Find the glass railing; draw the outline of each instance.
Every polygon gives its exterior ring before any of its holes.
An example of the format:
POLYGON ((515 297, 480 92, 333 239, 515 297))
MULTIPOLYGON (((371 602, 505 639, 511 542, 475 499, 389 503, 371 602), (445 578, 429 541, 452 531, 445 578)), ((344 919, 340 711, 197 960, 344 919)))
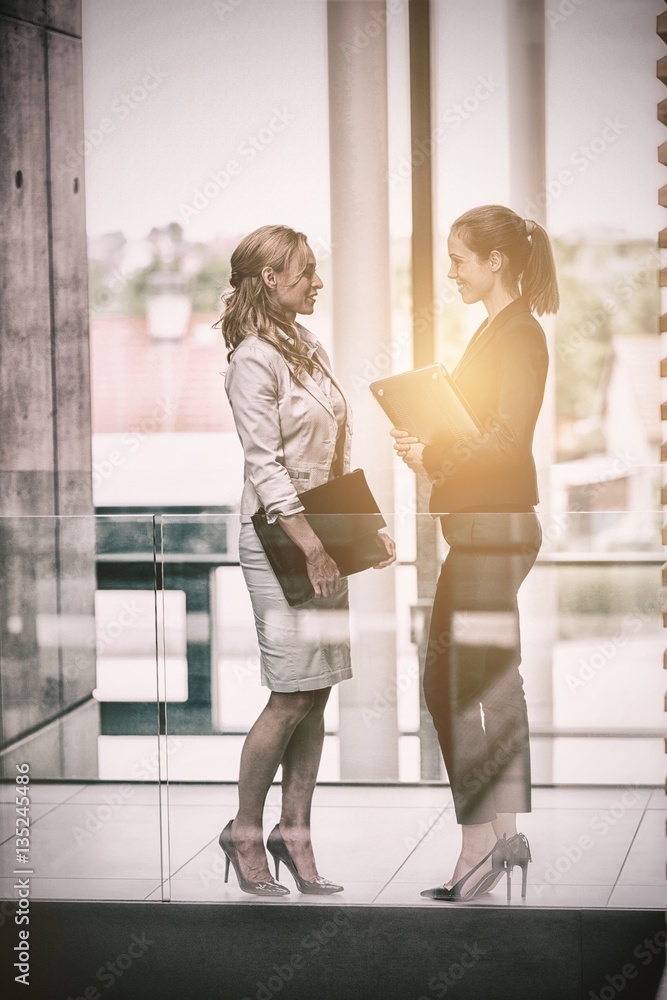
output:
MULTIPOLYGON (((533 742, 534 780, 541 784, 662 782, 662 556, 658 547, 623 554, 599 542, 618 538, 619 515, 599 516, 593 532, 589 513, 569 514, 567 535, 561 518, 543 524, 543 546, 519 593, 523 674, 533 742)), ((235 781, 243 738, 266 701, 267 689, 261 686, 259 652, 252 607, 238 559, 238 524, 235 516, 160 516, 156 526, 164 569, 162 667, 168 707, 168 731, 180 744, 169 756, 172 780, 235 781)), ((325 715, 326 737, 320 779, 347 782, 446 780, 432 725, 424 708, 420 677, 431 599, 418 596, 433 593, 445 546, 433 531, 437 558, 427 551, 423 569, 416 560, 414 537, 396 517, 387 517, 389 530, 398 540, 398 563, 388 570, 366 572, 348 580, 353 678, 334 687, 325 715)), ((467 614, 471 631, 502 629, 502 613, 494 618, 493 603, 486 612, 462 610, 462 628, 467 614)), ((644 519, 655 526, 653 514, 644 519)))
MULTIPOLYGON (((44 877, 61 881, 66 897, 170 898, 169 879, 189 858, 188 829, 194 820, 214 839, 220 806, 233 807, 243 739, 266 702, 254 616, 238 555, 239 517, 234 514, 162 514, 0 519, 2 627, 0 657, 4 853, 14 850, 16 782, 30 787, 28 796, 44 877), (50 815, 60 828, 57 864, 39 835, 50 815)), ((542 518, 542 547, 518 594, 523 676, 528 710, 534 786, 657 786, 663 784, 663 587, 659 513, 650 513, 582 512, 542 518)), ((447 548, 432 518, 395 515, 385 517, 398 545, 397 563, 349 578, 349 615, 330 615, 318 641, 335 642, 341 628, 349 633, 353 677, 334 686, 325 713, 325 740, 318 780, 323 783, 412 786, 447 783, 447 775, 421 686, 428 625, 437 576, 447 548)), ((447 640, 452 656, 486 644, 501 650, 515 643, 517 622, 504 604, 467 605, 465 594, 456 606, 447 640)), ((307 627, 297 643, 311 642, 307 627)))
POLYGON ((3 876, 17 868, 30 873, 33 896, 52 898, 140 898, 155 890, 159 899, 168 874, 166 792, 167 735, 164 726, 164 695, 158 684, 157 609, 161 592, 153 516, 0 518, 0 559, 2 628, 0 650, 0 689, 2 696, 2 844, 3 876))

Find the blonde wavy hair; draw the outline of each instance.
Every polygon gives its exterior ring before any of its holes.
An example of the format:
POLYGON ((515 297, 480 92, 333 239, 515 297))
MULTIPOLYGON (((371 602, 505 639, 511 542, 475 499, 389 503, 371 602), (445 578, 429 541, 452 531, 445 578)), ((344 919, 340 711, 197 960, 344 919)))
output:
POLYGON ((298 271, 294 284, 300 279, 308 263, 308 243, 305 235, 283 225, 268 225, 259 228, 244 237, 234 250, 231 257, 230 291, 223 294, 224 310, 214 327, 220 327, 228 350, 228 362, 247 333, 253 333, 273 346, 291 365, 296 379, 305 369, 311 376, 316 364, 306 353, 306 346, 296 324, 291 322, 275 307, 261 273, 265 267, 272 267, 276 273, 283 274, 296 259, 298 271), (291 338, 289 342, 279 337, 279 329, 291 338))

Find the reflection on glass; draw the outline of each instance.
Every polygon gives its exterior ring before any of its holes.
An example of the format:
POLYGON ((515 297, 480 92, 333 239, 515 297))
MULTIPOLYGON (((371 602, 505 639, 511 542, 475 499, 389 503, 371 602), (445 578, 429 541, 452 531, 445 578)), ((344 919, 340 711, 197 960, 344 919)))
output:
MULTIPOLYGON (((55 570, 53 520, 2 519, 2 647, 0 663, 5 774, 16 757, 29 749, 41 777, 80 779, 137 777, 137 770, 157 775, 157 761, 149 761, 155 745, 156 726, 152 528, 133 517, 74 520, 59 540, 68 539, 69 553, 55 570), (80 569, 83 552, 94 553, 97 579, 80 569), (124 743, 140 737, 153 747, 124 753, 124 743), (69 611, 56 605, 56 579, 69 604, 69 611)), ((538 560, 519 592, 524 687, 529 711, 534 784, 662 782, 662 609, 661 552, 640 552, 630 556, 595 551, 596 541, 581 533, 587 544, 581 551, 557 552, 546 536, 551 521, 540 518, 545 536, 538 560)), ((171 736, 182 743, 170 776, 184 781, 234 781, 243 735, 267 698, 259 682, 259 656, 252 612, 235 551, 238 516, 168 515, 163 516, 167 704, 171 736)), ((338 741, 345 741, 349 725, 362 732, 372 754, 376 722, 388 712, 395 716, 399 743, 400 781, 420 781, 431 729, 430 720, 420 723, 418 650, 427 621, 419 599, 413 564, 396 569, 396 615, 385 622, 395 644, 397 668, 368 702, 339 711, 337 700, 331 698, 325 714, 325 749, 320 773, 323 781, 340 780, 338 741)), ((353 636, 378 624, 353 615, 353 636)), ((366 781, 365 760, 360 757, 351 780, 366 781)), ((584 513, 568 517, 573 531, 584 513)), ((428 777, 445 778, 444 770, 428 777)))
MULTIPOLYGON (((155 595, 150 591, 108 591, 96 591, 95 602, 97 684, 94 693, 96 700, 106 702, 136 701, 141 702, 156 701, 158 697, 158 677, 156 669, 155 595)), ((162 591, 160 597, 164 610, 164 664, 166 691, 160 692, 160 700, 184 702, 188 700, 186 642, 185 593, 176 591, 162 591)))

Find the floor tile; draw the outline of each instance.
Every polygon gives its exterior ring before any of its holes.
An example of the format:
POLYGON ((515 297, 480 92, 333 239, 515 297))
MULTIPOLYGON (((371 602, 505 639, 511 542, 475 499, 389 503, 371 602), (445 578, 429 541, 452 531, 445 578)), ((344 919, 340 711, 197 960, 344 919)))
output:
POLYGON ((444 882, 449 878, 461 848, 461 832, 456 820, 453 808, 450 807, 432 818, 432 822, 428 829, 421 829, 416 843, 407 842, 403 862, 393 876, 393 882, 422 882, 422 888, 444 882))
POLYGON ((238 789, 236 784, 226 785, 217 783, 205 784, 189 784, 171 783, 160 788, 157 783, 105 783, 86 785, 70 800, 70 804, 104 803, 111 799, 116 802, 119 795, 125 801, 137 805, 153 805, 157 807, 161 799, 164 807, 168 799, 170 804, 217 805, 221 806, 230 805, 236 808, 238 801, 238 789))
MULTIPOLYGON (((170 882, 171 899, 175 901, 210 902, 243 902, 259 899, 239 889, 234 873, 230 870, 229 883, 224 884, 224 865, 222 871, 211 870, 211 877, 206 880, 174 877, 170 882)), ((344 891, 327 896, 311 896, 299 893, 291 876, 284 875, 281 868, 281 883, 290 890, 290 894, 280 901, 297 902, 302 905, 346 905, 371 904, 382 888, 382 883, 346 882, 344 891)), ((159 899, 160 892, 156 889, 151 895, 159 899)))
MULTIPOLYGON (((29 794, 32 803, 60 803, 65 801, 87 786, 79 782, 75 784, 65 783, 51 783, 35 781, 30 784, 29 794)), ((15 782, 1 782, 0 787, 0 802, 15 802, 15 782)))
POLYGON ((663 886, 665 882, 665 864, 667 856, 667 843, 665 839, 667 823, 667 817, 662 810, 647 810, 642 818, 640 825, 629 851, 618 880, 620 885, 646 885, 663 886))
MULTIPOLYGON (((211 884, 205 894, 201 895, 201 886, 197 881, 177 880, 172 879, 170 883, 165 882, 164 887, 165 894, 171 893, 170 897, 172 901, 195 903, 200 902, 214 903, 218 902, 227 904, 268 905, 276 906, 287 905, 294 905, 294 900, 289 896, 274 898, 256 896, 242 892, 237 885, 227 884, 221 881, 215 884, 211 884)), ((149 901, 159 901, 161 897, 161 891, 159 886, 145 898, 149 901)))
MULTIPOLYGON (((605 907, 609 894, 609 888, 600 886, 532 886, 529 880, 525 902, 521 897, 520 878, 516 877, 513 883, 510 907, 559 907, 563 908, 596 907, 605 907)), ((507 906, 506 884, 504 878, 492 891, 467 902, 459 903, 450 903, 434 900, 419 896, 422 890, 438 883, 432 882, 393 882, 386 886, 374 901, 375 905, 425 905, 446 907, 463 906, 507 906)))
MULTIPOLYGON (((531 843, 533 862, 530 868, 531 882, 549 885, 595 884, 612 886, 624 860, 642 816, 641 810, 628 810, 613 815, 609 810, 538 810, 521 818, 521 827, 531 843)), ((440 817, 427 837, 423 838, 394 877, 397 882, 425 881, 426 885, 445 881, 449 878, 460 849, 461 837, 453 811, 449 810, 440 817)))
POLYGON ((626 808, 642 809, 646 807, 654 791, 650 788, 631 786, 609 786, 607 787, 562 787, 554 788, 540 787, 532 789, 532 803, 533 811, 540 809, 567 809, 626 808))
POLYGON ((383 888, 374 901, 375 905, 400 905, 441 907, 483 905, 487 906, 506 905, 506 890, 504 881, 490 892, 471 901, 463 904, 451 904, 420 896, 422 890, 439 883, 433 878, 429 881, 409 882, 405 881, 401 882, 393 881, 383 888))
POLYGON ((92 783, 84 787, 68 800, 68 805, 97 805, 110 804, 114 806, 126 804, 153 806, 157 808, 159 801, 159 791, 157 783, 145 784, 129 782, 123 783, 102 782, 100 783, 92 783))
POLYGON ((343 892, 321 897, 314 895, 303 894, 298 891, 294 882, 289 876, 284 876, 281 867, 281 882, 289 888, 291 896, 301 905, 309 905, 313 906, 322 905, 334 906, 357 905, 371 905, 384 886, 379 882, 353 882, 346 879, 343 892))
MULTIPOLYGON (((359 807, 313 810, 312 835, 319 869, 327 877, 342 884, 349 882, 376 882, 384 884, 402 864, 405 857, 439 815, 438 811, 424 809, 400 810, 391 813, 391 821, 387 822, 387 808, 359 807)), ((180 870, 172 863, 172 871, 176 878, 195 878, 204 882, 214 874, 224 869, 224 857, 217 843, 218 825, 215 839, 180 870)), ((271 828, 265 814, 265 834, 271 828)), ((278 815, 277 810, 273 817, 277 823, 278 815)))
POLYGON ((667 884, 661 885, 617 885, 613 890, 608 905, 617 908, 646 909, 659 909, 664 911, 667 906, 667 884))
POLYGON ((342 785, 318 785, 315 791, 314 800, 315 805, 342 806, 350 807, 371 805, 375 808, 413 808, 417 807, 434 808, 444 808, 452 803, 451 789, 447 786, 376 785, 372 786, 342 785))
POLYGON ((664 788, 660 787, 660 788, 653 790, 648 804, 648 808, 653 809, 660 809, 667 810, 667 795, 664 788))
POLYGON ((616 810, 604 808, 593 810, 541 810, 522 818, 522 828, 530 840, 533 862, 530 867, 532 882, 550 885, 613 885, 616 873, 620 871, 642 817, 642 810, 616 810))
POLYGON ((415 807, 411 809, 391 809, 373 806, 316 810, 313 816, 313 841, 316 846, 318 865, 324 872, 335 872, 327 876, 340 881, 387 881, 400 869, 409 854, 435 824, 439 822, 445 810, 439 805, 430 807, 415 807))
POLYGON ((229 785, 216 784, 198 785, 178 784, 170 783, 168 791, 169 803, 173 805, 212 805, 216 807, 236 810, 238 805, 238 788, 237 784, 229 785))
MULTIPOLYGON (((30 883, 30 900, 142 900, 155 891, 159 899, 159 886, 155 880, 113 878, 109 879, 85 878, 42 878, 32 877, 30 883)), ((0 879, 0 898, 11 901, 16 899, 16 892, 13 887, 16 879, 4 877, 0 879)))
MULTIPOLYGON (((195 891, 196 886, 201 895, 194 898, 206 898, 212 887, 224 886, 225 856, 219 846, 216 838, 180 869, 172 869, 172 886, 177 882, 189 882, 189 891, 195 891)), ((330 879, 346 886, 358 883, 345 874, 346 866, 340 858, 334 858, 324 845, 321 838, 317 838, 314 825, 314 837, 317 849, 318 867, 321 872, 330 879)), ((293 891, 294 880, 282 865, 280 871, 280 881, 293 891)), ((371 898, 385 883, 379 880, 374 882, 357 882, 361 885, 370 885, 371 898)), ((234 871, 230 867, 229 886, 235 889, 236 896, 240 893, 234 871)), ((271 873, 275 872, 273 858, 268 858, 271 873)))
MULTIPOLYGON (((224 857, 216 841, 221 829, 236 812, 238 792, 236 784, 172 784, 169 789, 169 812, 163 787, 162 844, 157 784, 92 783, 34 786, 40 798, 31 797, 33 887, 44 894, 39 898, 160 899, 161 848, 170 859, 172 898, 190 901, 252 902, 255 898, 239 891, 233 871, 228 886, 224 882, 224 857)), ((535 789, 533 812, 521 817, 521 827, 530 840, 533 855, 525 904, 520 900, 520 871, 514 868, 513 905, 523 906, 661 908, 667 899, 664 871, 665 817, 662 789, 620 787, 535 789)), ((419 896, 420 890, 448 879, 460 849, 460 835, 448 788, 441 786, 363 786, 321 785, 316 789, 313 816, 313 840, 321 873, 346 886, 345 892, 327 898, 344 904, 435 905, 419 896)), ((0 829, 9 837, 0 848, 0 862, 6 872, 14 870, 13 802, 0 804, 0 829)), ((269 791, 264 818, 265 837, 280 817, 281 787, 275 784, 269 791)), ((299 895, 290 874, 281 867, 281 877, 292 891, 288 900, 306 906, 322 898, 299 895)), ((469 905, 505 905, 504 884, 469 905)), ((11 898, 11 876, 0 887, 11 898)))
MULTIPOLYGON (((13 840, 15 836, 16 826, 16 822, 20 815, 16 813, 16 803, 0 802, 0 844, 4 843, 9 840, 13 840)), ((31 826, 54 809, 56 805, 52 803, 35 803, 31 802, 27 818, 31 826)), ((19 825, 23 828, 23 824, 19 825)))
POLYGON ((217 839, 222 828, 229 818, 227 813, 222 814, 219 808, 208 805, 177 805, 170 808, 169 839, 168 848, 172 872, 181 868, 196 856, 212 842, 217 845, 217 839))
MULTIPOLYGON (((149 806, 124 805, 115 810, 109 805, 73 805, 63 804, 50 811, 47 822, 37 822, 32 830, 31 859, 35 874, 41 877, 89 878, 147 878, 160 880, 160 834, 157 809, 149 806)), ((12 861, 13 844, 10 840, 0 848, 0 866, 4 868, 12 861)))
POLYGON ((525 903, 521 898, 521 879, 519 869, 515 868, 513 874, 512 905, 524 905, 540 907, 604 908, 607 904, 611 890, 609 885, 566 884, 552 885, 532 881, 529 873, 525 903))

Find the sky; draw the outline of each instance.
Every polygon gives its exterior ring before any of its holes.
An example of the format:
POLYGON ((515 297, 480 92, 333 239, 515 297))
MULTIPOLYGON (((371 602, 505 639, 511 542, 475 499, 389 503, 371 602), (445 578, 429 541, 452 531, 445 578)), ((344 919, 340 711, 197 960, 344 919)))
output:
MULTIPOLYGON (((179 220, 191 240, 238 236, 268 222, 283 222, 306 231, 314 243, 327 241, 330 223, 325 0, 85 0, 83 34, 85 148, 73 152, 85 161, 88 233, 122 230, 130 237, 143 237, 153 226, 179 220)), ((654 109, 666 92, 655 76, 655 61, 666 51, 655 33, 655 17, 665 7, 661 0, 546 0, 548 190, 534 194, 548 199, 548 227, 553 236, 605 228, 652 240, 664 222, 656 193, 665 178, 655 150, 666 137, 654 109)), ((509 200, 509 151, 507 147, 507 54, 504 33, 505 0, 437 0, 434 21, 434 127, 441 126, 435 166, 438 231, 445 234, 452 219, 471 205, 509 200)), ((404 174, 409 156, 407 65, 407 0, 392 0, 389 22, 390 190, 392 234, 405 237, 410 234, 410 185, 404 174)), ((528 215, 528 205, 511 206, 528 215)))

